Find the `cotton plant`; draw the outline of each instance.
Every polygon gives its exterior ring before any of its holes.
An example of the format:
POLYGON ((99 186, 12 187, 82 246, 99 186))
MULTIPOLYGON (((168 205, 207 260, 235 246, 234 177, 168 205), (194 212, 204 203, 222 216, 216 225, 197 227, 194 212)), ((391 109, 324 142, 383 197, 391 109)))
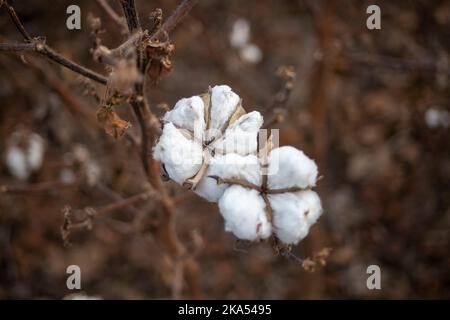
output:
POLYGON ((317 165, 301 151, 291 146, 273 148, 271 138, 261 143, 258 139, 263 120, 261 113, 254 111, 246 114, 239 97, 230 87, 223 85, 210 88, 208 93, 179 100, 173 109, 165 114, 162 134, 154 149, 154 158, 160 162, 166 175, 175 182, 191 189, 205 199, 218 203, 219 210, 225 221, 225 230, 232 233, 241 240, 258 241, 272 237, 286 246, 296 244, 307 236, 310 228, 323 213, 320 198, 312 189, 316 184, 318 177, 317 165))
POLYGON ((167 112, 163 119, 164 124, 162 134, 154 150, 154 158, 161 162, 164 171, 170 179, 192 190, 209 201, 217 202, 225 190, 224 186, 218 185, 207 176, 217 175, 224 171, 232 171, 234 175, 245 178, 247 162, 243 161, 232 166, 228 166, 229 159, 234 160, 227 155, 238 155, 242 156, 255 155, 257 151, 257 138, 259 130, 263 123, 263 118, 258 111, 246 113, 242 106, 240 97, 227 86, 223 85, 211 88, 208 93, 179 100, 171 111, 167 112))

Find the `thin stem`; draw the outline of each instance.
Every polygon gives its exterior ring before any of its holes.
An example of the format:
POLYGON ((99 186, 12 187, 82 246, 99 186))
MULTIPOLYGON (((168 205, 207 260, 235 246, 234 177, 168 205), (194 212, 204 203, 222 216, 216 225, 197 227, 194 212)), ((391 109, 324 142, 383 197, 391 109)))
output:
POLYGON ((124 21, 123 20, 114 10, 109 4, 106 0, 96 0, 98 4, 102 7, 111 19, 120 26, 123 27, 125 27, 124 21))
POLYGON ((107 78, 93 71, 70 60, 66 58, 45 44, 43 47, 38 47, 36 51, 41 54, 45 56, 49 59, 73 71, 93 80, 99 83, 106 85, 107 83, 107 78))
POLYGON ((14 9, 7 1, 3 1, 6 8, 11 19, 18 30, 22 35, 27 43, 25 44, 1 44, 0 51, 19 52, 27 51, 40 53, 49 59, 73 71, 100 83, 106 85, 108 80, 103 76, 66 58, 48 46, 42 38, 32 38, 26 30, 14 9))
POLYGON ((135 203, 140 201, 145 200, 154 195, 153 191, 149 192, 147 191, 130 197, 129 198, 125 198, 102 207, 95 210, 95 211, 97 215, 101 214, 105 214, 109 212, 124 208, 135 203))
POLYGON ((42 182, 20 186, 8 185, 0 185, 0 193, 19 194, 29 194, 45 192, 53 190, 58 190, 65 187, 71 187, 75 185, 74 183, 66 183, 59 180, 51 181, 42 182))
POLYGON ((9 52, 36 52, 57 63, 75 72, 93 80, 99 83, 106 85, 107 83, 107 78, 95 72, 72 61, 66 58, 51 48, 41 39, 34 39, 29 43, 0 43, 0 51, 9 52))
POLYGON ((262 192, 262 188, 259 186, 243 180, 237 179, 224 179, 214 175, 210 176, 207 177, 209 177, 216 180, 217 184, 222 184, 239 185, 243 187, 256 190, 260 192, 262 192))
POLYGON ((5 0, 4 2, 3 2, 8 13, 11 19, 16 27, 22 35, 24 37, 25 41, 30 42, 32 41, 32 38, 28 33, 20 20, 13 7, 5 0))
POLYGON ((266 193, 269 194, 280 194, 288 192, 295 192, 311 190, 311 188, 310 188, 290 187, 289 188, 271 189, 266 190, 266 193))
POLYGON ((133 33, 135 30, 140 29, 140 25, 139 18, 137 12, 136 6, 134 0, 120 0, 124 13, 130 33, 133 33))
POLYGON ((160 36, 164 33, 168 33, 175 28, 175 27, 188 13, 195 5, 198 1, 199 0, 183 0, 183 2, 177 7, 173 13, 152 36, 151 38, 154 39, 158 38, 160 36))

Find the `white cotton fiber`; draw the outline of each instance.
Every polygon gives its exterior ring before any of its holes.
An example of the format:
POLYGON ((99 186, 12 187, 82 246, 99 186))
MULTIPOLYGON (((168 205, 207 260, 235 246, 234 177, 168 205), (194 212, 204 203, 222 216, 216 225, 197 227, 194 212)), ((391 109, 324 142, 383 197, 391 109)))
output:
POLYGON ((314 161, 307 157, 302 151, 290 146, 283 146, 285 147, 276 148, 271 151, 269 155, 268 185, 270 189, 277 189, 293 187, 305 188, 315 186, 317 178, 318 172, 317 166, 314 161))
MULTIPOLYGON (((240 97, 232 91, 231 87, 224 85, 220 85, 212 87, 211 100, 211 107, 210 124, 209 128, 213 130, 210 131, 216 136, 217 130, 221 130, 224 125, 235 111, 240 100, 240 97)), ((212 138, 211 136, 208 138, 212 138)))
POLYGON ((6 164, 10 173, 18 179, 22 180, 26 180, 29 176, 31 172, 27 164, 26 156, 23 150, 15 146, 11 146, 6 153, 6 164))
POLYGON ((233 185, 228 188, 220 199, 219 202, 219 209, 225 221, 225 230, 232 233, 238 238, 244 240, 255 241, 268 238, 271 235, 272 229, 271 225, 268 220, 265 211, 265 202, 256 190, 247 189, 237 185, 233 185))
POLYGON ((45 142, 41 136, 37 134, 34 133, 30 135, 28 149, 28 155, 27 159, 28 165, 32 171, 39 170, 42 165, 44 159, 45 147, 45 142))
POLYGON ((43 164, 45 151, 45 141, 41 136, 35 133, 27 134, 20 131, 16 131, 11 135, 9 146, 6 151, 6 164, 11 174, 18 179, 25 180, 34 172, 38 171, 43 164))
POLYGON ((155 160, 159 161, 164 164, 166 170, 171 179, 172 179, 181 185, 187 179, 191 178, 197 173, 201 166, 203 158, 202 148, 201 144, 185 137, 173 124, 169 122, 164 127, 163 132, 155 148, 153 153, 155 160))
POLYGON ((184 98, 178 101, 175 105, 173 109, 165 114, 164 119, 165 122, 171 122, 180 128, 183 128, 195 133, 195 137, 201 138, 203 135, 206 126, 205 122, 204 113, 204 104, 202 99, 198 96, 194 96, 190 98, 184 98))
POLYGON ((232 29, 229 36, 229 39, 231 46, 238 49, 243 47, 249 42, 250 38, 250 25, 247 20, 240 18, 235 21, 232 27, 232 29))
POLYGON ((210 160, 207 171, 202 179, 199 183, 194 191, 202 197, 211 202, 217 202, 225 190, 229 186, 226 184, 217 184, 216 180, 209 176, 217 176, 223 179, 230 179, 232 178, 244 180, 257 185, 261 185, 261 180, 260 169, 257 157, 255 155, 241 156, 237 154, 228 154, 226 155, 217 155, 210 160))
POLYGON ((307 236, 310 227, 315 223, 322 213, 322 208, 320 199, 316 193, 312 191, 302 191, 294 193, 286 193, 274 195, 269 195, 269 199, 273 212, 273 229, 278 239, 287 244, 296 244, 307 236))
POLYGON ((232 153, 236 153, 242 155, 254 154, 257 150, 258 142, 258 133, 263 123, 263 117, 259 112, 253 111, 242 116, 229 126, 225 132, 223 137, 214 143, 213 146, 216 152, 221 154, 232 153))

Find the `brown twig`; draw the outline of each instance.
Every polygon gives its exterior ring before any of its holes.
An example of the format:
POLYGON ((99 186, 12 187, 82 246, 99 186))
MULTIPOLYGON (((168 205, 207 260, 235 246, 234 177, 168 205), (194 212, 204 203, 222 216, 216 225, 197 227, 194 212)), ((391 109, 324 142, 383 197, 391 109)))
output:
POLYGON ((235 179, 225 179, 218 176, 212 175, 213 176, 208 176, 208 177, 213 179, 216 180, 217 184, 222 184, 239 185, 246 188, 256 190, 259 192, 263 192, 263 191, 262 187, 246 181, 245 180, 235 179))
POLYGON ((72 187, 76 184, 74 183, 66 183, 59 180, 49 181, 36 183, 32 184, 22 185, 0 185, 0 193, 17 194, 29 194, 40 193, 54 190, 55 191, 61 188, 72 187))
POLYGON ((189 12, 195 5, 198 1, 199 0, 183 0, 183 1, 176 9, 173 13, 151 37, 152 39, 156 39, 164 33, 168 33, 173 30, 176 26, 189 12))
MULTIPOLYGON (((159 238, 166 247, 170 256, 176 261, 180 261, 180 258, 185 256, 187 251, 185 247, 178 237, 176 232, 175 207, 173 200, 167 193, 161 184, 159 170, 159 166, 153 159, 148 157, 149 143, 153 141, 158 128, 159 121, 151 111, 149 106, 144 98, 144 85, 141 81, 137 81, 134 87, 135 91, 134 96, 130 103, 141 127, 142 142, 141 146, 142 150, 142 162, 147 174, 148 179, 155 191, 159 193, 159 203, 163 212, 161 223, 157 231, 159 238)), ((191 290, 192 297, 197 298, 201 296, 201 291, 198 284, 199 268, 192 256, 188 256, 187 258, 182 260, 182 270, 177 276, 183 275, 187 282, 191 290)), ((140 31, 140 25, 134 0, 120 0, 131 36, 140 31)), ((130 42, 134 44, 137 50, 137 67, 144 79, 147 62, 147 58, 144 51, 139 45, 141 43, 130 42)), ((188 11, 184 10, 176 10, 178 18, 169 18, 170 22, 169 26, 181 19, 180 13, 188 11)), ((173 289, 178 297, 181 293, 181 288, 174 284, 173 289)))
POLYGON ((44 38, 32 38, 26 30, 23 25, 13 7, 5 0, 3 3, 5 6, 11 19, 18 30, 23 36, 26 43, 24 44, 2 44, 0 47, 0 51, 21 52, 36 52, 57 63, 73 71, 100 83, 105 84, 107 83, 107 79, 103 76, 62 56, 46 44, 44 38))
POLYGON ((2 3, 5 7, 11 19, 18 30, 22 35, 24 37, 25 41, 30 42, 32 41, 32 38, 28 33, 24 27, 13 7, 5 0, 6 1, 0 2, 0 7, 2 3))
POLYGON ((79 221, 72 221, 73 215, 73 210, 68 206, 63 208, 64 217, 64 221, 61 230, 61 234, 64 241, 65 245, 69 245, 69 237, 72 230, 79 229, 86 229, 90 230, 93 226, 93 221, 95 217, 106 214, 110 212, 124 208, 136 203, 147 199, 150 197, 155 196, 155 192, 152 190, 146 191, 130 197, 129 198, 125 198, 96 209, 91 207, 88 207, 80 210, 86 214, 86 216, 83 220, 79 221))
POLYGON ((55 62, 75 72, 93 80, 99 83, 106 85, 107 83, 107 78, 97 73, 66 58, 57 52, 47 45, 43 39, 34 39, 27 43, 0 43, 0 51, 9 52, 33 52, 38 53, 55 62))
POLYGON ((106 0, 96 0, 98 4, 102 7, 109 17, 117 24, 121 27, 125 27, 125 22, 114 10, 109 4, 106 0))
POLYGON ((272 103, 266 110, 266 112, 270 111, 272 113, 268 116, 263 128, 269 128, 278 123, 283 121, 288 115, 290 111, 289 107, 287 103, 290 98, 296 76, 295 69, 291 66, 282 66, 277 70, 277 74, 283 81, 283 85, 280 90, 276 93, 275 97, 272 103))
POLYGON ((130 31, 131 35, 135 30, 140 29, 140 24, 135 3, 135 1, 133 0, 120 0, 125 17, 129 31, 130 31))

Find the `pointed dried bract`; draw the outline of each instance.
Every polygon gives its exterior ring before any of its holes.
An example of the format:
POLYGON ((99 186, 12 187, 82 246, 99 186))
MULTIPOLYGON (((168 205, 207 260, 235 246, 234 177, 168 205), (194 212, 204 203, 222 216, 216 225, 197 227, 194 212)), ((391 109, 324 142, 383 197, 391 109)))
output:
POLYGON ((120 118, 111 106, 102 106, 97 112, 97 119, 104 128, 106 133, 117 139, 121 137, 125 134, 126 130, 131 127, 131 123, 120 118))

